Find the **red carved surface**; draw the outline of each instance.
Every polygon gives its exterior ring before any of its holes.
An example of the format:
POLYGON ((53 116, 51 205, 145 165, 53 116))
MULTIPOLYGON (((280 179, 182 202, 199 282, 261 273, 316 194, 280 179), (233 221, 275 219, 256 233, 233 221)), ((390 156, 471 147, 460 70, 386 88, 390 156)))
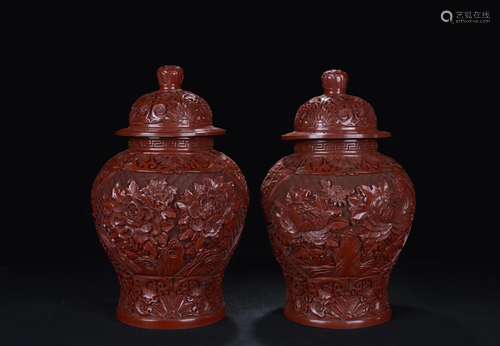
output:
MULTIPOLYGON (((295 153, 282 159, 271 169, 262 185, 263 206, 265 211, 270 237, 276 257, 283 270, 287 287, 286 317, 301 324, 327 328, 359 328, 382 323, 390 319, 391 313, 388 298, 388 286, 390 273, 408 237, 415 210, 415 195, 411 181, 398 163, 378 152, 376 139, 352 139, 358 137, 345 132, 343 139, 304 139, 295 143, 295 153)), ((334 120, 328 130, 338 135, 340 124, 334 120)), ((338 119, 338 113, 328 113, 324 116, 338 119)))
POLYGON ((345 72, 338 70, 331 70, 325 72, 322 77, 322 82, 324 90, 324 94, 313 98, 301 105, 297 112, 295 119, 295 131, 284 135, 283 138, 287 140, 323 138, 346 138, 347 135, 351 138, 381 138, 390 136, 388 132, 377 130, 377 120, 375 112, 372 106, 360 97, 346 94, 348 77, 345 72))
POLYGON ((184 74, 182 68, 175 66, 163 66, 158 69, 157 75, 160 86, 160 90, 146 94, 138 98, 132 106, 129 117, 129 128, 118 130, 117 135, 128 136, 165 136, 172 137, 176 135, 181 136, 218 135, 223 134, 224 130, 212 126, 213 115, 208 103, 201 97, 191 92, 181 89, 184 74))
POLYGON ((116 316, 123 322, 137 327, 169 329, 197 327, 216 322, 224 317, 224 306, 222 285, 224 271, 235 249, 241 234, 248 205, 248 193, 245 179, 236 164, 225 155, 213 149, 212 137, 132 138, 129 143, 129 149, 116 155, 106 163, 96 178, 92 191, 92 205, 98 236, 118 275, 120 286, 120 297, 116 316))

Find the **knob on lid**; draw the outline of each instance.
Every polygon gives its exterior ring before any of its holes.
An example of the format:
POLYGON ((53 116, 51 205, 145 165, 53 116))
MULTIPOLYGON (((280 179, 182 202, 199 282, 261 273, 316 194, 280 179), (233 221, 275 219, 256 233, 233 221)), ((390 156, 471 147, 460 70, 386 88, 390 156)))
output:
POLYGON ((178 66, 170 65, 160 67, 157 71, 157 76, 160 87, 163 90, 173 90, 181 88, 184 76, 184 73, 182 68, 178 66))
POLYGON ((349 78, 346 72, 339 70, 330 70, 323 73, 322 78, 322 85, 324 90, 324 94, 311 99, 301 106, 298 110, 295 119, 295 131, 281 136, 286 140, 319 139, 380 138, 389 137, 391 133, 377 130, 377 119, 374 111, 371 105, 363 99, 356 96, 346 94, 349 78))
POLYGON ((167 65, 159 68, 157 74, 160 90, 141 96, 132 106, 129 117, 129 127, 116 131, 119 136, 142 137, 173 137, 196 136, 211 136, 224 134, 225 130, 212 126, 212 112, 206 101, 198 95, 181 89, 184 76, 183 69, 178 66, 167 65))

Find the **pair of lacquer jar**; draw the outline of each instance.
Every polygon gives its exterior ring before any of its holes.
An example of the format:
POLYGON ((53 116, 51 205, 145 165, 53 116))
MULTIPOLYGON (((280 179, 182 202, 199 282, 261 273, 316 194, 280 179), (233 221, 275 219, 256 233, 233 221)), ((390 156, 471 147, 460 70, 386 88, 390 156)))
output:
MULTIPOLYGON (((213 137, 225 132, 213 126, 211 110, 205 100, 190 92, 182 90, 183 70, 176 66, 165 66, 158 70, 159 90, 140 97, 132 107, 128 128, 118 131, 118 135, 130 137, 129 148, 110 159, 97 176, 92 189, 92 207, 99 238, 118 275, 121 291, 116 315, 121 322, 137 327, 163 329, 194 328, 214 323, 224 318, 223 281, 224 271, 240 238, 249 201, 247 186, 242 172, 232 160, 213 148, 213 137)), ((377 139, 391 136, 388 132, 378 131, 375 112, 370 104, 358 97, 346 94, 348 75, 338 69, 324 72, 322 79, 324 94, 313 98, 300 107, 295 117, 295 131, 282 137, 295 143, 294 153, 281 159, 269 172, 261 187, 262 200, 274 253, 283 270, 287 288, 287 301, 284 313, 288 319, 305 325, 327 328, 359 328, 384 323, 390 319, 391 311, 388 299, 389 276, 409 233, 415 209, 415 196, 411 181, 398 163, 377 151, 377 139)))

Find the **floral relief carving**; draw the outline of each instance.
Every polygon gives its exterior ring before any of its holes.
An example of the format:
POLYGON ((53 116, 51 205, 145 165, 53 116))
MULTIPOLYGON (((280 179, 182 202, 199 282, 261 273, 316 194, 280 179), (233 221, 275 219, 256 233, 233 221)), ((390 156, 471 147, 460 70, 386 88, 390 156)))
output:
POLYGON ((145 278, 126 276, 120 276, 120 282, 123 292, 120 297, 120 308, 126 310, 130 313, 135 314, 145 317, 151 317, 165 319, 183 319, 201 316, 212 313, 223 306, 222 285, 222 276, 218 276, 211 278, 181 278, 177 279, 167 278, 145 278))
POLYGON ((116 249, 120 258, 125 259, 130 269, 148 272, 156 271, 159 264, 158 260, 161 250, 171 251, 175 244, 169 241, 169 233, 175 226, 176 212, 173 207, 172 203, 177 191, 165 181, 151 180, 147 186, 140 188, 135 181, 131 180, 126 187, 117 182, 113 188, 110 198, 104 198, 102 205, 102 211, 103 221, 101 225, 104 231, 100 233, 104 244, 110 249, 116 249))
POLYGON ((365 101, 358 97, 350 95, 336 95, 332 97, 326 95, 322 95, 313 98, 301 106, 298 111, 296 116, 295 125, 296 130, 305 131, 309 130, 324 131, 334 127, 350 127, 367 128, 376 126, 376 117, 373 108, 365 101))
POLYGON ((175 91, 163 92, 157 92, 145 95, 141 97, 133 104, 130 115, 130 123, 163 124, 167 125, 170 124, 183 128, 209 126, 212 121, 212 113, 206 101, 200 97, 188 91, 180 90, 175 91))
MULTIPOLYGON (((207 238, 218 237, 225 227, 233 225, 238 217, 236 210, 241 205, 234 197, 234 183, 224 181, 222 177, 206 178, 200 183, 193 183, 193 187, 179 194, 177 189, 165 181, 152 179, 141 189, 133 179, 124 187, 118 181, 113 188, 110 196, 104 196, 102 203, 101 230, 100 234, 107 248, 115 250, 122 259, 126 259, 127 266, 134 271, 146 274, 155 274, 174 275, 187 266, 186 255, 203 257, 201 251, 207 238), (161 257, 166 257, 162 262, 161 257)), ((190 264, 190 269, 194 268, 196 264, 190 264)))
POLYGON ((220 187, 224 184, 221 177, 217 180, 211 179, 207 179, 205 184, 194 183, 193 191, 187 189, 176 204, 180 212, 181 217, 179 223, 183 229, 180 235, 180 239, 192 239, 195 234, 199 231, 205 237, 214 237, 218 235, 227 218, 234 212, 231 207, 226 202, 227 194, 220 193, 220 187))
POLYGON ((413 202, 402 184, 392 184, 390 178, 384 179, 372 184, 363 184, 348 188, 338 183, 335 178, 318 179, 317 185, 309 188, 294 186, 280 198, 276 198, 272 207, 270 235, 276 255, 284 270, 288 281, 289 301, 293 303, 296 310, 310 317, 348 320, 380 313, 382 308, 390 308, 382 301, 386 290, 383 279, 377 274, 389 272, 406 240, 407 232, 413 216, 413 202), (349 294, 336 294, 336 290, 347 285, 353 288, 344 290, 349 294), (348 282, 350 277, 357 277, 361 284, 348 282))
POLYGON ((224 269, 237 242, 240 234, 246 209, 245 201, 237 196, 238 192, 234 183, 226 180, 221 176, 203 178, 194 182, 182 192, 164 179, 151 179, 141 186, 132 178, 125 184, 116 182, 109 193, 104 193, 98 202, 94 211, 100 238, 119 274, 122 290, 121 309, 131 310, 140 315, 147 315, 157 318, 177 318, 212 312, 222 308, 222 292, 213 292, 221 289, 222 281, 216 278, 224 269), (133 284, 142 276, 146 276, 150 281, 133 284), (180 283, 186 281, 187 288, 180 283), (131 273, 137 276, 132 278, 131 273))
POLYGON ((307 317, 315 319, 330 320, 340 320, 345 321, 362 319, 380 314, 385 312, 390 309, 387 299, 387 277, 380 278, 374 276, 362 278, 331 278, 327 281, 302 281, 290 278, 287 278, 287 284, 289 292, 289 298, 294 310, 307 317))
POLYGON ((377 152, 364 152, 363 155, 354 156, 346 160, 342 158, 342 153, 332 153, 329 155, 320 155, 316 156, 305 153, 296 153, 285 157, 279 161, 271 168, 263 182, 261 189, 263 197, 264 209, 266 213, 270 210, 267 204, 271 199, 270 197, 275 188, 285 179, 295 174, 306 175, 304 174, 321 175, 328 174, 332 172, 339 176, 346 175, 358 175, 364 173, 398 171, 402 171, 401 166, 394 160, 377 152))
POLYGON ((364 153, 363 155, 351 157, 347 160, 343 159, 341 155, 317 155, 319 156, 294 154, 283 158, 283 163, 286 168, 293 171, 297 174, 323 174, 333 172, 338 175, 356 175, 362 173, 378 172, 392 170, 401 167, 392 159, 378 153, 364 153))
POLYGON ((349 75, 344 71, 332 68, 321 75, 323 94, 312 98, 301 106, 296 113, 293 131, 283 135, 282 139, 294 141, 294 153, 279 160, 271 169, 262 184, 262 202, 274 253, 284 272, 287 290, 287 302, 283 313, 287 318, 300 324, 323 328, 346 329, 367 327, 387 322, 392 317, 387 292, 390 273, 408 237, 415 209, 415 193, 409 176, 396 161, 378 152, 378 139, 390 137, 390 133, 377 129, 377 118, 373 107, 362 98, 347 94, 349 75))

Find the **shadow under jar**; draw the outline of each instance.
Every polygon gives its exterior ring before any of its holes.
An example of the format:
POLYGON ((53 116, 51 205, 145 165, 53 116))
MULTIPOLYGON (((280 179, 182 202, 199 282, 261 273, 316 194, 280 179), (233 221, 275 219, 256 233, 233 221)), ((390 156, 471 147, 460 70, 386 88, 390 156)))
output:
POLYGON ((116 317, 124 323, 141 328, 172 329, 199 327, 217 322, 224 317, 223 282, 224 271, 240 238, 248 205, 248 193, 245 179, 237 165, 230 158, 213 149, 213 136, 224 134, 224 130, 212 126, 212 113, 206 101, 193 93, 180 89, 184 73, 178 66, 163 66, 158 71, 160 90, 141 97, 133 104, 129 119, 130 126, 117 132, 118 135, 130 137, 128 149, 116 155, 105 164, 94 182, 91 200, 98 236, 118 275, 120 286, 120 295, 116 317))
POLYGON ((287 300, 284 312, 288 319, 301 324, 316 327, 339 329, 361 328, 384 323, 392 317, 388 296, 388 284, 391 271, 408 237, 415 210, 415 193, 410 179, 400 165, 377 150, 377 139, 391 136, 388 132, 378 130, 375 112, 369 103, 358 97, 346 94, 348 75, 338 69, 324 72, 322 79, 324 94, 310 100, 300 107, 295 118, 295 131, 283 136, 285 140, 295 141, 294 153, 276 163, 265 178, 261 188, 262 200, 274 253, 283 270, 287 288, 287 300))

